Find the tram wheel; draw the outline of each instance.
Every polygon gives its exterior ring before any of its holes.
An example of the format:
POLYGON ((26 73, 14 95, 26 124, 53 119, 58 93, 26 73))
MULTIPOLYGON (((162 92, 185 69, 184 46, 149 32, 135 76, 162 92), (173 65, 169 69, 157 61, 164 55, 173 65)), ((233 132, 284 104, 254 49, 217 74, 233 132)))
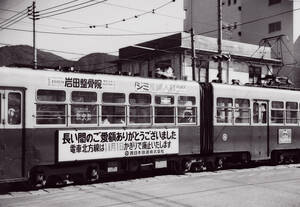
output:
POLYGON ((33 172, 30 177, 29 182, 31 187, 36 188, 41 188, 45 187, 46 183, 46 181, 45 174, 42 172, 33 172))
POLYGON ((100 172, 98 167, 94 166, 93 167, 89 167, 86 172, 86 182, 89 183, 93 183, 98 181, 100 177, 100 172))

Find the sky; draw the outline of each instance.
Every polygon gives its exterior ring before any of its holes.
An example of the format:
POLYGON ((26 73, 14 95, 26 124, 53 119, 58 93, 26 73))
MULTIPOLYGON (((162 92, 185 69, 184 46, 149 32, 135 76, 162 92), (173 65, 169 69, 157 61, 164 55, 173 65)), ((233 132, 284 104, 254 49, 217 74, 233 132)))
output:
MULTIPOLYGON (((46 50, 70 60, 76 60, 88 54, 97 52, 108 53, 112 55, 117 55, 120 48, 125 47, 164 36, 183 31, 183 23, 185 15, 183 8, 183 0, 150 0, 36 0, 36 11, 39 11, 40 17, 36 22, 36 48, 46 50), (73 11, 69 11, 84 6, 86 7, 73 11), (89 27, 96 24, 94 28, 89 27)), ((21 19, 23 13, 18 13, 32 5, 33 0, 0 0, 0 35, 0 46, 11 45, 33 45, 33 21, 26 16, 27 11, 24 11, 24 19, 21 19), (16 15, 16 23, 10 22, 2 23, 6 20, 16 15)))

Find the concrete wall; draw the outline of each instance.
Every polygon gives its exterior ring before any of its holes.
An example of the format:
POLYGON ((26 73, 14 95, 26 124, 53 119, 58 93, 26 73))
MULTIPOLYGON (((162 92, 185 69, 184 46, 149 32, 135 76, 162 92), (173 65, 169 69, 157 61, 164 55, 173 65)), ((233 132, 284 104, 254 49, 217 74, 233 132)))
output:
MULTIPOLYGON (((218 22, 217 21, 217 0, 184 0, 184 8, 186 12, 186 16, 184 22, 184 31, 189 31, 191 28, 191 21, 192 21, 195 34, 203 34, 210 37, 217 37, 218 22)), ((237 0, 234 3, 234 0, 230 0, 231 4, 228 6, 228 0, 223 0, 223 5, 222 9, 223 13, 223 25, 227 26, 231 24, 233 26, 234 22, 239 23, 241 22, 241 11, 238 10, 241 5, 242 0, 237 0)), ((241 37, 239 35, 240 28, 238 27, 235 29, 233 28, 230 30, 227 29, 223 30, 223 39, 239 41, 241 37)))
MULTIPOLYGON (((191 22, 192 22, 195 34, 200 34, 204 32, 210 31, 217 30, 217 1, 213 0, 184 0, 184 8, 186 12, 186 16, 184 22, 184 31, 189 31, 191 28, 191 22)), ((217 37, 217 31, 213 31, 215 32, 206 33, 206 36, 215 37, 217 37)))

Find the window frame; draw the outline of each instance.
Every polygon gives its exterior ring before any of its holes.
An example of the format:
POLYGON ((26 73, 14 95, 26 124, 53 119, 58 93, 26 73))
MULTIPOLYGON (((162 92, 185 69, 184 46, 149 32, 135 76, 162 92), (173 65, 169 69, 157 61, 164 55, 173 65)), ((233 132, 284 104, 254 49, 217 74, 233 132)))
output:
POLYGON ((34 125, 38 127, 46 127, 44 126, 51 127, 64 126, 68 126, 69 122, 69 105, 67 101, 68 99, 68 94, 66 90, 47 89, 44 89, 40 88, 35 90, 35 98, 36 102, 33 104, 35 105, 34 110, 34 125), (38 105, 51 105, 64 106, 64 116, 63 114, 64 119, 64 123, 60 123, 54 124, 50 123, 42 124, 37 123, 38 121, 38 113, 37 109, 38 105), (38 97, 38 92, 39 90, 52 91, 60 91, 64 92, 64 101, 49 101, 39 100, 38 97))
POLYGON ((268 32, 269 34, 277 32, 280 32, 282 29, 282 22, 280 21, 275 21, 277 22, 272 22, 268 24, 268 32))
POLYGON ((147 93, 141 93, 133 92, 128 94, 128 100, 127 117, 128 115, 127 121, 128 125, 153 125, 154 122, 153 117, 153 107, 152 102, 153 94, 147 93), (149 116, 144 115, 146 116, 144 117, 149 117, 149 122, 131 122, 131 117, 135 117, 135 118, 139 116, 140 115, 131 115, 131 107, 139 107, 141 108, 146 107, 148 108, 149 106, 149 116), (145 104, 139 103, 130 103, 130 96, 131 94, 135 94, 146 95, 150 97, 150 102, 146 102, 145 104))
POLYGON ((100 126, 111 127, 120 126, 124 126, 128 123, 127 104, 126 105, 127 96, 125 93, 121 92, 112 92, 106 91, 101 94, 100 100, 100 109, 98 110, 99 116, 99 124, 100 126), (123 117, 124 119, 122 123, 122 118, 120 118, 120 123, 114 123, 111 121, 105 123, 105 119, 104 121, 103 118, 105 116, 107 121, 110 120, 115 117, 122 117, 119 115, 112 114, 114 115, 103 115, 103 107, 120 107, 124 108, 124 115, 123 117), (122 95, 124 99, 122 102, 104 101, 104 98, 105 94, 118 94, 122 95))
MULTIPOLYGON (((174 103, 177 103, 176 108, 176 123, 179 125, 197 125, 198 121, 198 112, 197 101, 196 96, 180 95, 177 98, 177 102, 174 103), (185 115, 184 117, 185 112, 189 112, 192 111, 192 121, 182 122, 181 123, 180 119, 185 119, 185 115), (186 100, 188 101, 184 103, 180 103, 180 97, 186 97, 187 99, 190 98, 195 99, 190 102, 192 103, 189 103, 187 102, 191 100, 186 100), (182 114, 178 113, 182 110, 180 109, 184 109, 182 114), (194 122, 193 120, 194 118, 194 122)), ((190 118, 187 119, 190 120, 190 118)))
MULTIPOLYGON (((219 96, 215 98, 214 119, 215 121, 213 122, 217 125, 232 125, 234 124, 234 120, 233 113, 234 109, 233 102, 234 104, 233 99, 232 97, 223 97, 219 96), (231 121, 229 122, 230 121, 224 122, 218 122, 218 111, 223 108, 224 110, 227 109, 231 109, 229 110, 228 110, 228 114, 231 114, 231 121), (232 105, 231 107, 225 106, 218 106, 218 100, 219 98, 226 99, 231 99, 231 103, 232 105)), ((226 115, 225 118, 226 120, 226 115)), ((228 115, 227 117, 229 117, 228 115)), ((226 114, 226 111, 225 112, 226 114)))
MULTIPOLYGON (((251 100, 247 98, 234 98, 233 115, 233 119, 234 125, 251 125, 252 121, 251 104, 251 100), (244 110, 246 109, 248 112, 248 122, 245 123, 241 122, 236 122, 236 119, 240 117, 237 117, 236 115, 237 113, 241 113, 241 112, 236 110, 241 110, 239 109, 244 110), (236 105, 237 100, 247 100, 248 102, 248 107, 237 107, 236 105)), ((244 112, 246 111, 242 111, 242 114, 244 112)), ((244 119, 244 117, 241 118, 244 119)))
POLYGON ((270 101, 270 111, 269 109, 270 114, 269 119, 269 123, 272 125, 284 125, 286 124, 285 119, 286 119, 285 116, 285 111, 286 113, 285 106, 285 101, 281 101, 274 100, 270 101), (283 121, 279 123, 273 122, 273 118, 275 118, 275 120, 280 120, 280 118, 273 116, 272 115, 272 111, 278 111, 282 112, 282 119, 283 121), (274 102, 282 103, 283 107, 281 108, 279 108, 273 107, 273 103, 276 103, 274 102))
POLYGON ((288 125, 293 125, 295 126, 299 124, 299 103, 296 101, 286 101, 285 104, 285 124, 288 125), (288 123, 288 112, 296 112, 296 123, 288 123), (288 109, 287 106, 288 103, 296 103, 297 105, 297 109, 288 109))

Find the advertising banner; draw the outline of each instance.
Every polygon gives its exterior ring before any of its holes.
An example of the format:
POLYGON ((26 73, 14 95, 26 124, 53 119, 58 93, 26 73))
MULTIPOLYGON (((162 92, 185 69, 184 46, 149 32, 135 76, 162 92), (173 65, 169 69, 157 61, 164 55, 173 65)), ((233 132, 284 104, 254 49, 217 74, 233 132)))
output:
POLYGON ((179 138, 178 129, 175 128, 169 129, 162 128, 164 129, 118 129, 80 130, 59 130, 58 135, 58 162, 81 160, 130 157, 175 154, 179 152, 179 138))

